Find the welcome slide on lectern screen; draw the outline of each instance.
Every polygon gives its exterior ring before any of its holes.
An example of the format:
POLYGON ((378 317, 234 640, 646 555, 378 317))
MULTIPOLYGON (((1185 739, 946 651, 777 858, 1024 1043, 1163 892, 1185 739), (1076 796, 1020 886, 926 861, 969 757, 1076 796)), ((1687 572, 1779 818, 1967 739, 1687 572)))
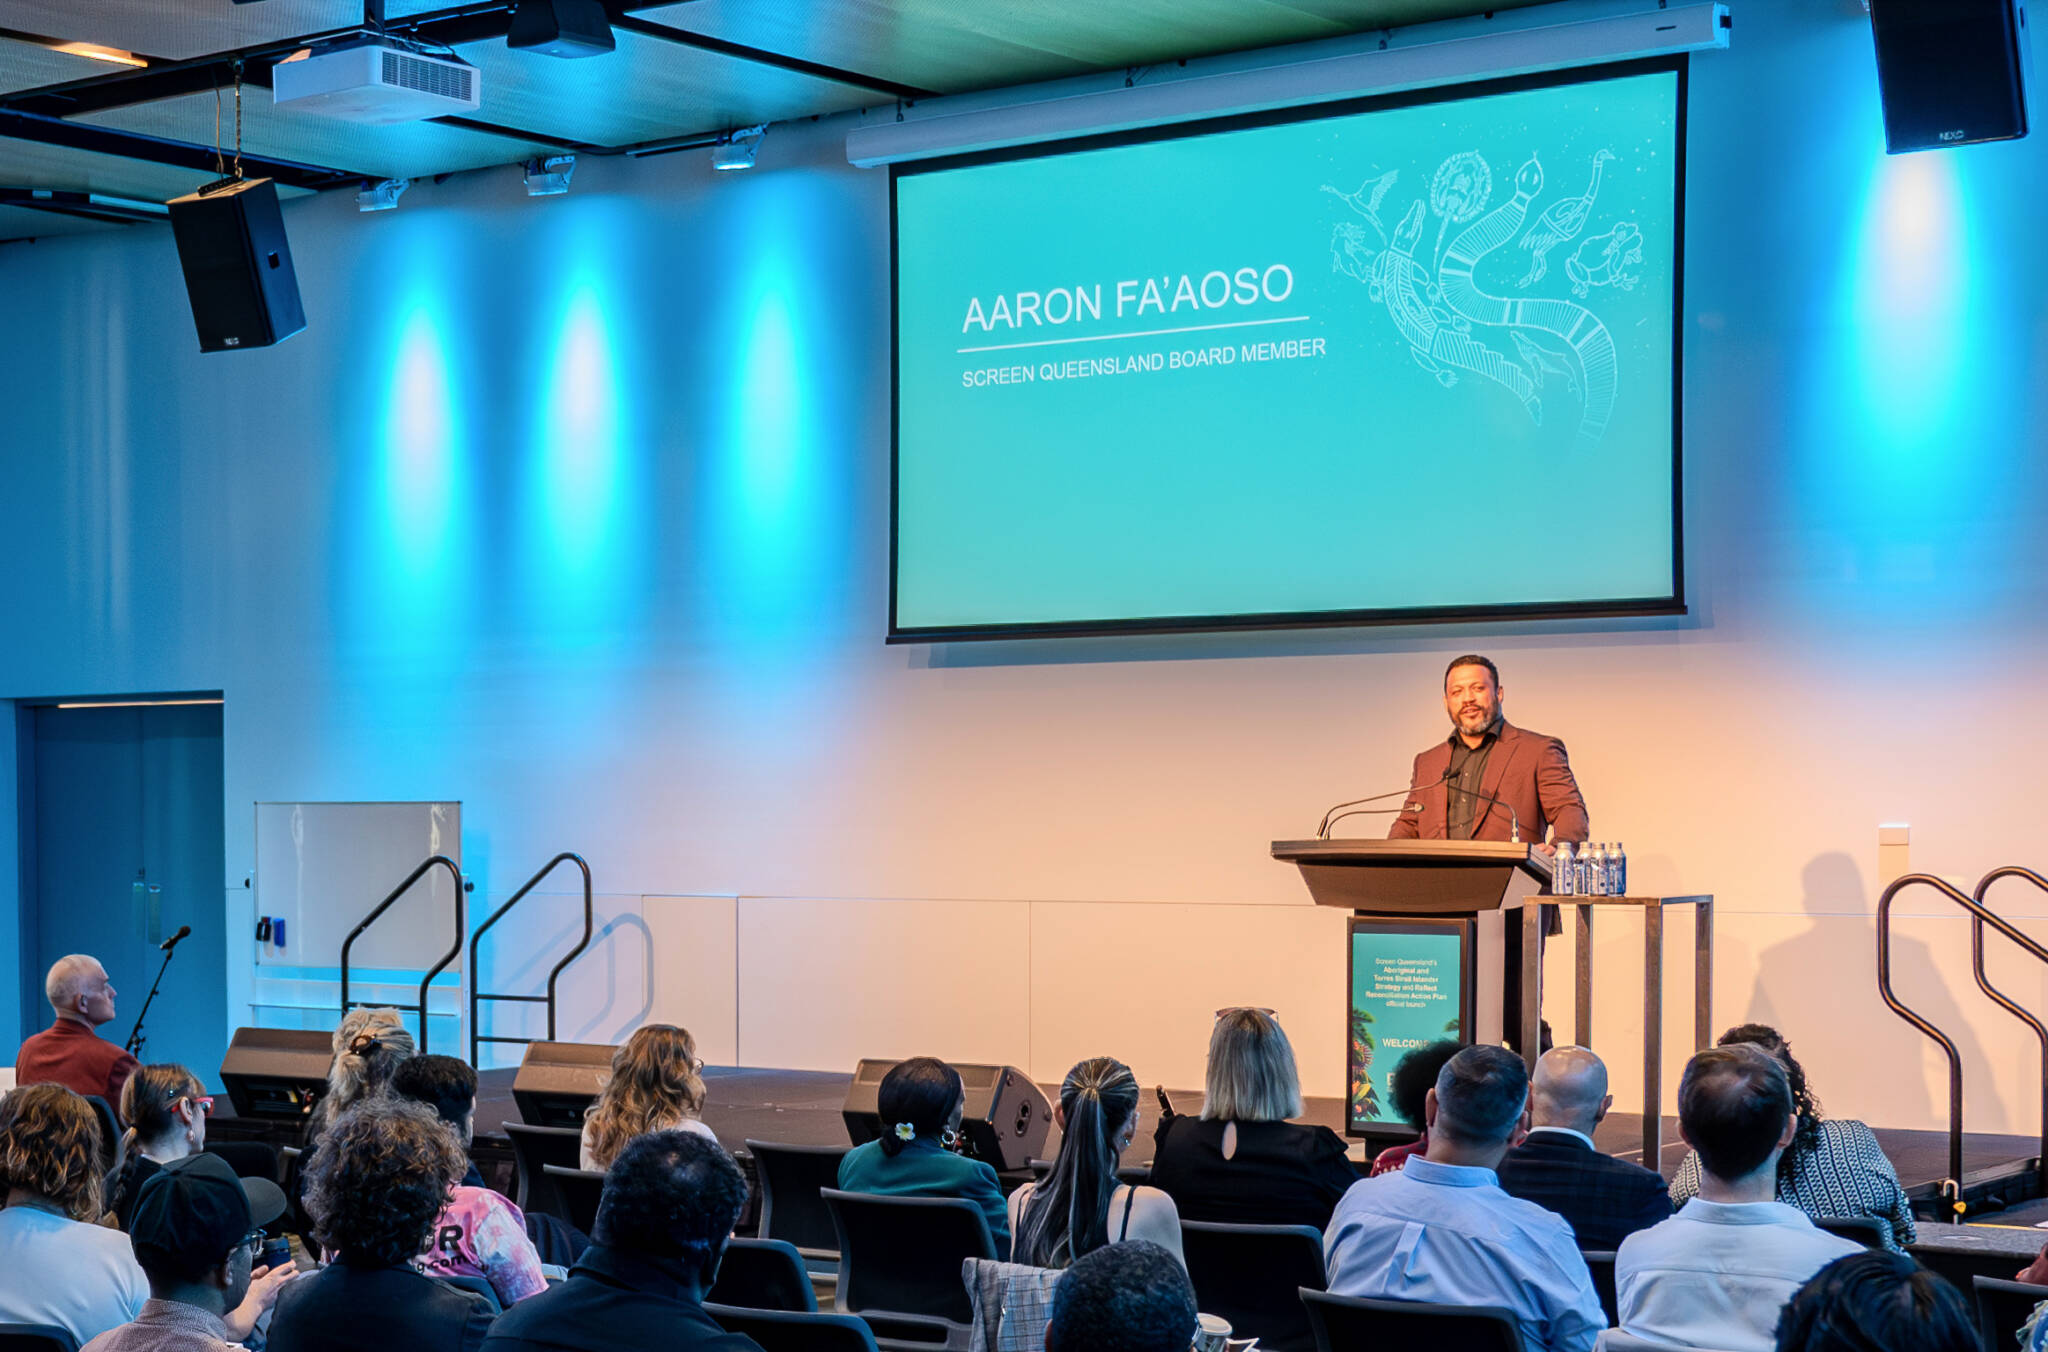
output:
POLYGON ((1680 609, 1677 424, 1684 66, 1662 62, 1257 116, 894 169, 896 428, 891 638, 908 640, 1016 633, 1680 609))

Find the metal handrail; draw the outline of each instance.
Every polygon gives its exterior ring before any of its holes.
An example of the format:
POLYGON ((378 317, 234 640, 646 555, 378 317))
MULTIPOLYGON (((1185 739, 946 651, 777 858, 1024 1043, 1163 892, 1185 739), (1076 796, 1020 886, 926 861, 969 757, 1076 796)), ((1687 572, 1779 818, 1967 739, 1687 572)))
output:
POLYGON ((560 975, 590 944, 594 930, 594 904, 592 874, 586 861, 575 852, 562 852, 549 861, 507 900, 480 924, 471 938, 469 964, 472 977, 470 1008, 470 1062, 477 1065, 480 1042, 488 1040, 480 1035, 480 1004, 485 999, 545 1003, 548 1041, 556 1039, 557 982, 560 975), (562 863, 573 863, 581 870, 583 886, 583 933, 576 945, 548 973, 545 997, 527 997, 488 995, 480 991, 478 956, 480 941, 485 933, 562 863))
MULTIPOLYGON (((2048 1194, 2048 1025, 1991 985, 1986 974, 1983 942, 1984 926, 1982 919, 1972 915, 1972 942, 1973 974, 1980 989, 1996 1003, 2033 1030, 2041 1048, 2042 1109, 2040 1151, 2037 1157, 2037 1190, 2048 1194)), ((2021 878, 2048 892, 2048 878, 2030 869, 2014 865, 1994 869, 1980 880, 1974 891, 1974 900, 1988 912, 1987 895, 1992 884, 2006 878, 2021 878)))
POLYGON ((464 898, 464 879, 459 866, 447 856, 438 854, 425 860, 359 923, 351 931, 342 945, 340 962, 341 1011, 344 1018, 351 1007, 349 996, 350 976, 350 951, 356 939, 418 881, 436 866, 447 868, 454 882, 455 937, 451 948, 427 971, 420 984, 418 1006, 398 1006, 398 1008, 416 1008, 420 1019, 419 1052, 423 1054, 428 1050, 428 993, 432 980, 461 956, 466 922, 464 898))
MULTIPOLYGON (((1954 1042, 1923 1016, 1902 1004, 1891 987, 1890 911, 1893 900, 1902 890, 1915 885, 1932 887, 1971 913, 1974 932, 1987 923, 2046 965, 2048 950, 1967 894, 1937 876, 1914 873, 1896 878, 1880 896, 1877 909, 1877 959, 1879 995, 1891 1010, 1941 1047, 1949 1065, 1949 1175, 1942 1183, 1942 1193, 1951 1205, 1950 1221, 1959 1221, 1962 1213, 1962 1129, 1963 1107, 1961 1059, 1954 1042)), ((1982 971, 1981 936, 1973 932, 1976 974, 1980 986, 2004 1007, 2013 1010, 2011 1002, 1991 988, 1982 971)), ((2000 869, 1979 884, 1980 892, 2006 873, 2000 869)), ((2038 1029, 2040 1025, 2022 1013, 2038 1029)), ((2037 1168, 2048 1161, 2037 1161, 2037 1168)))

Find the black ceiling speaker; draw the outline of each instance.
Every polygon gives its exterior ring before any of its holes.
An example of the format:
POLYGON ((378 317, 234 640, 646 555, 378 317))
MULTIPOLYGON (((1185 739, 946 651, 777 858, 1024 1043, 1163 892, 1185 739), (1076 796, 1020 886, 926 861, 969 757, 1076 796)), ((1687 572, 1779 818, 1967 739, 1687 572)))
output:
POLYGON ((565 58, 579 58, 609 53, 615 49, 615 41, 602 0, 518 0, 507 37, 507 47, 565 58))
POLYGON ((246 179, 171 200, 167 205, 202 351, 208 352, 270 346, 302 330, 306 323, 282 221, 275 185, 269 179, 246 179))
POLYGON ((2027 38, 2023 0, 1869 0, 1889 154, 2024 137, 2028 131, 2025 86, 2027 38))

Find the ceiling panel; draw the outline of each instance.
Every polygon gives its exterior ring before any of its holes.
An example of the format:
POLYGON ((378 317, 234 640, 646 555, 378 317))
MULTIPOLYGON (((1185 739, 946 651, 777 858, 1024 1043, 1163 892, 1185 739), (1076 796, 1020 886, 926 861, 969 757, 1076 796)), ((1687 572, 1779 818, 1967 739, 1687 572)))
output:
POLYGON ((61 53, 36 44, 0 38, 0 95, 119 72, 122 67, 68 53, 61 53))
POLYGON ((1537 0, 1103 0, 835 0, 689 0, 642 12, 640 18, 898 83, 947 93, 982 89, 1326 37, 1534 4, 1537 0))
POLYGON ((480 120, 593 144, 613 146, 794 118, 863 106, 879 98, 873 91, 708 52, 662 39, 619 31, 615 53, 580 59, 563 59, 507 49, 502 40, 473 43, 458 50, 482 71, 480 120))
POLYGON ((363 15, 362 0, 268 0, 255 4, 238 4, 223 0, 0 0, 0 28, 70 41, 84 41, 166 59, 180 60, 359 25, 363 15))
MULTIPOLYGON (((426 177, 434 174, 518 162, 535 155, 552 153, 547 147, 440 123, 416 122, 387 126, 367 125, 274 106, 268 89, 250 88, 244 98, 244 147, 251 154, 334 168, 371 177, 426 177)), ((78 121, 200 144, 214 144, 216 99, 210 91, 84 115, 78 121)), ((221 101, 223 131, 232 137, 233 102, 230 95, 221 101)))
MULTIPOLYGON (((0 241, 8 241, 131 228, 117 224, 96 221, 48 212, 0 205, 0 241)), ((13 255, 0 254, 0 263, 8 260, 13 255)), ((144 225, 133 228, 149 229, 153 227, 144 225)))
POLYGON ((0 186, 43 188, 68 191, 91 192, 158 202, 193 191, 211 177, 205 173, 95 152, 0 138, 0 186))

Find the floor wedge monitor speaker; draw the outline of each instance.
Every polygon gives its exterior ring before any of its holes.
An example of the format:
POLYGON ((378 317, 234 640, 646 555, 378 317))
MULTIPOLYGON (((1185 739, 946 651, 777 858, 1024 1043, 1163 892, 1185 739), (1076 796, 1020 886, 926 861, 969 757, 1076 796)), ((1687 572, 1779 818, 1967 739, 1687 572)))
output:
POLYGON ((541 1041, 529 1044, 513 1081, 513 1096, 523 1122, 531 1126, 581 1128, 585 1111, 600 1093, 616 1050, 612 1045, 541 1041))
POLYGON ((221 1066, 221 1079, 239 1117, 296 1121, 305 1119, 325 1087, 333 1059, 332 1034, 328 1031, 245 1027, 235 1030, 221 1066))
POLYGON ((271 346, 302 330, 306 324, 274 183, 267 179, 245 179, 172 199, 167 206, 202 352, 271 346))
MULTIPOLYGON (((961 1131, 966 1153, 1001 1171, 1022 1171, 1042 1152, 1053 1121, 1049 1099, 1023 1071, 1008 1065, 951 1063, 962 1078, 965 1101, 961 1131)), ((877 1106, 881 1081, 898 1060, 862 1059, 857 1066, 843 1112, 849 1138, 856 1145, 878 1138, 883 1128, 877 1106)))
POLYGON ((2024 137, 2029 130, 2026 100, 2026 20, 2023 0, 1869 0, 1888 150, 1891 154, 2024 137))

